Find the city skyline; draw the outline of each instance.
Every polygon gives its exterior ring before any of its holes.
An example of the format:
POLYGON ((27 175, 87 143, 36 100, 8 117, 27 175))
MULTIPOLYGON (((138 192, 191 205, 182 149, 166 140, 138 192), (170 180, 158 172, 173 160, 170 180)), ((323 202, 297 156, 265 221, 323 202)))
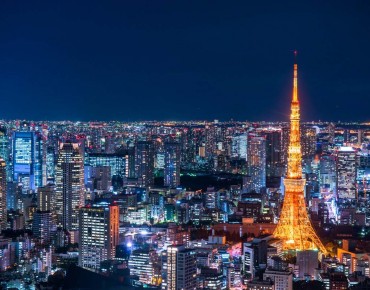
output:
POLYGON ((365 37, 370 31, 369 5, 363 1, 312 3, 235 1, 120 1, 116 3, 92 0, 86 3, 73 1, 35 3, 5 2, 0 11, 0 92, 2 111, 0 118, 0 289, 173 290, 370 290, 370 121, 366 104, 369 94, 370 38, 365 37))
POLYGON ((367 16, 370 6, 363 2, 343 3, 300 4, 288 1, 285 5, 236 2, 236 6, 228 6, 220 1, 187 4, 163 2, 158 4, 148 1, 131 3, 101 4, 93 1, 87 6, 80 4, 61 5, 53 3, 33 5, 26 3, 20 7, 15 3, 5 3, 0 13, 3 37, 0 43, 0 91, 5 109, 2 114, 3 119, 108 121, 177 120, 218 120, 284 121, 288 119, 291 71, 287 68, 293 62, 292 51, 299 50, 298 62, 301 68, 301 92, 306 110, 301 120, 354 121, 368 121, 366 106, 358 105, 365 102, 370 93, 368 84, 370 59, 369 54, 370 42, 365 36, 370 26, 367 16))

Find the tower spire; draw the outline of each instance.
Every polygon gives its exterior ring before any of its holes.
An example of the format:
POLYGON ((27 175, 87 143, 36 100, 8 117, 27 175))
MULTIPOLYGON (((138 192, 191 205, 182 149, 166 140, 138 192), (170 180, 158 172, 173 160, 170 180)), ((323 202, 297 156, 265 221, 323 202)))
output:
POLYGON ((293 92, 291 105, 290 126, 290 139, 288 151, 288 165, 287 178, 302 178, 302 168, 301 164, 302 160, 301 152, 300 137, 300 106, 298 98, 298 75, 297 71, 298 69, 296 59, 297 51, 294 52, 295 58, 293 73, 293 92))
MULTIPOLYGON (((326 254, 327 252, 313 228, 308 215, 304 196, 305 180, 302 176, 302 160, 300 140, 300 106, 298 98, 297 73, 297 64, 295 59, 293 76, 293 93, 291 105, 290 126, 290 132, 288 152, 288 165, 286 178, 284 180, 285 190, 285 194, 279 222, 274 232, 274 236, 282 241, 283 250, 312 250, 319 249, 322 253, 326 254)), ((295 56, 297 54, 295 50, 295 56)))
POLYGON ((297 56, 297 52, 295 49, 294 54, 294 69, 293 86, 293 97, 292 101, 294 102, 298 102, 298 73, 297 56))

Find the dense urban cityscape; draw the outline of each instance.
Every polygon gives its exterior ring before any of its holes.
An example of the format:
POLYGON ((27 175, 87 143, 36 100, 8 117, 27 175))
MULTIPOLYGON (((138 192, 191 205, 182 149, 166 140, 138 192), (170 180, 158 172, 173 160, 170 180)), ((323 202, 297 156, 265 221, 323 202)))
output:
POLYGON ((148 288, 155 289, 269 289, 280 290, 303 289, 363 289, 370 284, 370 207, 368 191, 370 187, 370 124, 360 123, 318 122, 300 123, 300 105, 298 95, 298 65, 294 64, 290 122, 223 122, 215 121, 161 122, 64 122, 2 121, 0 141, 0 206, 1 224, 0 253, 1 285, 6 289, 122 289, 148 288))
POLYGON ((370 0, 337 1, 153 0, 117 1, 40 1, 2 0, 0 8, 0 290, 370 290, 370 53, 370 0))

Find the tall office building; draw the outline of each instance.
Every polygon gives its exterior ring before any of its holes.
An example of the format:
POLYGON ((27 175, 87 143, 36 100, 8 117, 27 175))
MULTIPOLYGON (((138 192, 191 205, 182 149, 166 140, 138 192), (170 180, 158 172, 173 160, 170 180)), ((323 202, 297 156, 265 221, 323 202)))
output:
POLYGON ((319 175, 320 189, 321 192, 327 192, 332 193, 336 192, 336 160, 335 156, 331 155, 322 155, 320 159, 319 175))
POLYGON ((215 149, 216 139, 216 132, 218 128, 214 125, 209 125, 211 126, 206 125, 204 133, 205 139, 205 157, 208 158, 212 157, 214 153, 215 149))
POLYGON ((35 185, 35 189, 42 186, 46 184, 46 174, 45 176, 46 168, 45 157, 44 153, 45 149, 44 148, 45 144, 43 139, 41 135, 37 135, 35 138, 35 154, 34 173, 35 185))
POLYGON ((298 277, 303 279, 307 276, 314 277, 316 268, 318 267, 318 251, 312 250, 307 250, 303 251, 298 251, 297 254, 297 264, 299 268, 299 273, 298 277))
POLYGON ((123 178, 128 176, 129 156, 129 152, 115 153, 91 153, 87 155, 86 160, 86 164, 93 167, 104 166, 110 166, 110 173, 112 178, 115 176, 123 178))
POLYGON ((336 152, 336 157, 337 187, 336 185, 337 190, 338 198, 346 198, 355 199, 357 195, 356 188, 356 151, 351 147, 340 147, 336 152))
POLYGON ((251 178, 252 189, 253 189, 259 193, 260 189, 266 186, 266 147, 265 138, 261 137, 252 137, 248 143, 248 173, 251 178))
POLYGON ((137 249, 132 251, 128 263, 128 267, 130 270, 130 275, 139 276, 139 281, 145 284, 149 284, 153 285, 157 284, 158 279, 160 274, 159 265, 159 259, 158 255, 155 250, 141 249, 137 249))
POLYGON ((265 133, 266 139, 266 172, 267 176, 281 176, 283 172, 281 172, 281 152, 281 131, 269 131, 265 133))
POLYGON ((63 228, 70 231, 73 230, 78 230, 78 212, 80 207, 84 206, 84 167, 78 144, 74 143, 61 143, 59 150, 59 154, 56 172, 56 210, 58 222, 63 228))
POLYGON ((5 161, 7 168, 6 172, 7 176, 7 180, 10 181, 12 180, 10 156, 10 152, 9 137, 8 137, 6 128, 2 127, 1 129, 0 127, 0 158, 1 158, 5 161))
POLYGON ((248 141, 247 134, 241 134, 232 137, 231 152, 231 157, 239 159, 243 159, 246 160, 247 158, 247 143, 248 141))
POLYGON ((316 129, 312 127, 304 126, 302 126, 301 131, 301 141, 302 159, 309 159, 314 157, 316 150, 316 142, 317 144, 316 135, 316 129))
POLYGON ((265 240, 258 239, 254 239, 251 243, 243 243, 243 267, 244 273, 248 279, 254 278, 258 270, 266 267, 267 261, 267 245, 265 240))
POLYGON ((53 147, 49 146, 46 150, 46 177, 46 182, 51 181, 52 183, 55 179, 55 152, 53 147))
POLYGON ((118 205, 109 205, 105 203, 95 204, 80 209, 79 227, 80 233, 79 250, 79 266, 89 269, 99 269, 101 262, 115 258, 116 250, 116 246, 118 245, 119 231, 119 209, 118 205))
POLYGON ((164 185, 170 187, 176 187, 180 185, 180 161, 181 163, 180 154, 181 154, 180 149, 180 144, 178 143, 165 143, 164 147, 165 153, 164 179, 164 185))
POLYGON ((37 193, 37 209, 40 211, 52 211, 54 207, 54 193, 55 195, 54 186, 52 185, 48 185, 43 187, 39 187, 37 193))
POLYGON ((6 165, 5 161, 1 158, 0 159, 0 231, 6 229, 7 223, 7 189, 6 170, 6 165))
POLYGON ((49 243, 51 239, 51 233, 53 224, 52 219, 52 215, 50 211, 36 211, 33 216, 32 231, 35 238, 39 239, 41 243, 49 243))
POLYGON ((13 180, 22 183, 25 191, 30 190, 28 189, 34 190, 36 186, 35 183, 35 146, 36 140, 34 132, 14 132, 12 139, 13 144, 12 148, 13 156, 12 155, 13 163, 13 180))
POLYGON ((150 141, 139 141, 136 143, 135 154, 135 162, 136 176, 139 180, 139 184, 146 187, 153 185, 154 181, 154 153, 155 155, 154 148, 154 144, 150 141))
POLYGON ((112 184, 111 169, 109 166, 99 166, 93 167, 89 166, 85 166, 84 169, 85 186, 92 191, 96 190, 103 191, 108 191, 110 188, 112 184))
POLYGON ((357 161, 356 159, 357 165, 357 174, 356 172, 357 178, 356 176, 357 181, 358 191, 363 193, 364 194, 369 192, 370 186, 370 156, 369 152, 359 152, 357 156, 357 161))
POLYGON ((195 251, 191 249, 187 249, 181 245, 172 245, 167 248, 167 290, 191 290, 196 289, 196 255, 195 251))

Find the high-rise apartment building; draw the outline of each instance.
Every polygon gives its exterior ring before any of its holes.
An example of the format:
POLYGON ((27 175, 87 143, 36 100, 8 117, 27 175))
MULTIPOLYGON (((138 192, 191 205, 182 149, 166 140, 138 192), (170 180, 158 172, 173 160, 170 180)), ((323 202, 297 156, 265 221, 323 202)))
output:
POLYGON ((164 185, 170 187, 176 187, 180 185, 180 165, 181 159, 180 144, 178 143, 165 143, 164 147, 165 153, 164 180, 164 185))
POLYGON ((79 225, 80 237, 79 245, 80 249, 79 256, 79 266, 89 269, 99 269, 101 261, 109 260, 115 258, 116 248, 118 244, 119 232, 119 209, 118 205, 102 203, 100 204, 94 204, 80 209, 79 225))
POLYGON ((73 230, 78 230, 78 215, 80 207, 84 206, 84 167, 78 144, 68 142, 60 144, 58 161, 56 171, 56 203, 55 203, 58 222, 63 228, 70 231, 73 230))
POLYGON ((192 249, 187 249, 181 245, 172 245, 167 248, 167 290, 191 290, 196 289, 196 252, 192 249))
POLYGON ((149 141, 139 141, 136 143, 135 154, 135 162, 136 176, 138 179, 141 186, 147 187, 153 185, 154 181, 154 146, 153 142, 149 141))
POLYGON ((248 143, 248 173, 251 178, 252 189, 258 192, 260 191, 260 189, 266 186, 266 147, 265 138, 253 136, 248 143))

